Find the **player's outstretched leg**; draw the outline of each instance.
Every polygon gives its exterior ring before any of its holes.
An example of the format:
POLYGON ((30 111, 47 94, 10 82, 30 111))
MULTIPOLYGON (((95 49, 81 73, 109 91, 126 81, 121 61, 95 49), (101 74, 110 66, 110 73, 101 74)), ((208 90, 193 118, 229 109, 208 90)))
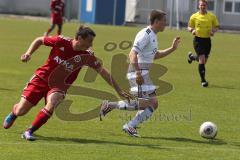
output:
POLYGON ((138 110, 139 106, 139 103, 137 99, 135 100, 131 100, 129 101, 125 100, 114 102, 110 102, 106 100, 103 101, 101 105, 100 114, 99 112, 100 120, 101 120, 103 119, 101 118, 107 115, 107 113, 108 113, 112 111, 113 109, 126 110, 131 111, 138 110))
POLYGON ((145 106, 152 106, 152 104, 151 99, 147 98, 136 98, 136 99, 128 101, 129 100, 125 100, 114 102, 110 102, 106 100, 103 101, 101 105, 100 114, 99 112, 100 118, 101 121, 103 119, 101 118, 107 115, 107 113, 108 113, 114 109, 125 110, 132 111, 139 110, 143 110, 147 107, 145 106))
POLYGON ((17 118, 18 116, 22 116, 26 114, 32 107, 33 105, 24 98, 21 98, 20 102, 14 105, 11 113, 8 114, 4 120, 3 125, 4 128, 7 129, 11 127, 17 118))
POLYGON ((49 119, 54 111, 54 110, 62 100, 63 100, 64 96, 62 93, 58 92, 52 92, 47 98, 47 103, 45 107, 39 111, 39 112, 32 123, 32 125, 22 134, 22 138, 23 138, 30 141, 33 140, 35 140, 35 136, 34 138, 33 133, 45 124, 49 119))

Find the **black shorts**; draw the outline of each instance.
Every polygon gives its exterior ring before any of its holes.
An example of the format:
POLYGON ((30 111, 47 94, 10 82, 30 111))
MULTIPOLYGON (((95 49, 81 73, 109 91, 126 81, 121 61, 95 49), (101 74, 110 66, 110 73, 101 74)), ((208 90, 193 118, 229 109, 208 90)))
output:
POLYGON ((198 56, 201 55, 205 55, 205 57, 208 57, 210 53, 211 49, 211 39, 209 38, 203 38, 197 37, 195 36, 193 41, 193 45, 196 53, 198 56))

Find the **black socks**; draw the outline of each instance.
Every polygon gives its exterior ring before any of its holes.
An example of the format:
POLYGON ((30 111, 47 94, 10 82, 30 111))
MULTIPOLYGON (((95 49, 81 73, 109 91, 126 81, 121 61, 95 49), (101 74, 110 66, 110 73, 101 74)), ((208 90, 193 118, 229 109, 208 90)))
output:
POLYGON ((205 77, 205 64, 199 64, 198 68, 201 79, 201 82, 206 82, 205 77))

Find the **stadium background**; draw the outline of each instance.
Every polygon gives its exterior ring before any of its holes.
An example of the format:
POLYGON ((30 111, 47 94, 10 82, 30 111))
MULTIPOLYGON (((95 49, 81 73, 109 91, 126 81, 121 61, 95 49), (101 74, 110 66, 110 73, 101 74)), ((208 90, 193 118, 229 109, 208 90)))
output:
MULTIPOLYGON (((165 11, 168 15, 168 23, 170 27, 175 26, 179 28, 186 26, 189 17, 193 12, 197 11, 197 0, 65 0, 66 5, 65 12, 65 17, 69 20, 75 20, 83 22, 95 23, 104 24, 115 24, 122 25, 128 23, 139 23, 146 24, 148 14, 151 9, 160 9, 165 11)), ((219 20, 221 29, 229 29, 240 30, 240 0, 208 0, 208 10, 214 12, 217 16, 219 20)), ((50 12, 49 9, 49 0, 5 0, 0 0, 0 13, 5 14, 11 14, 30 15, 48 17, 50 12)))
MULTIPOLYGON (((138 128, 142 138, 135 139, 126 135, 121 130, 124 123, 136 113, 114 111, 100 123, 98 118, 87 121, 70 121, 62 120, 55 113, 48 123, 36 133, 38 140, 32 143, 22 140, 20 137, 25 128, 27 128, 40 109, 44 104, 43 100, 25 116, 19 118, 11 129, 7 130, 0 128, 0 160, 24 160, 29 159, 40 160, 93 159, 130 160, 134 159, 145 160, 154 160, 158 159, 177 160, 181 159, 188 160, 239 160, 240 150, 239 126, 240 100, 240 83, 239 44, 240 38, 239 34, 225 33, 217 33, 213 38, 213 46, 211 56, 208 62, 208 68, 207 72, 210 84, 209 88, 202 88, 199 84, 199 78, 196 72, 197 64, 190 66, 185 59, 189 50, 193 50, 192 45, 192 35, 183 28, 179 31, 175 30, 176 25, 173 20, 173 29, 166 28, 164 32, 158 34, 159 44, 160 49, 168 47, 175 36, 181 36, 181 44, 178 50, 168 57, 156 62, 156 66, 165 66, 166 72, 157 80, 167 82, 173 85, 173 90, 163 95, 157 96, 160 103, 159 109, 154 113, 154 117, 138 128), (218 127, 217 139, 213 140, 202 139, 199 135, 199 127, 203 121, 214 121, 218 127)), ((49 25, 49 0, 0 0, 0 36, 0 121, 2 122, 14 103, 18 101, 24 87, 35 69, 44 63, 49 52, 49 47, 41 47, 33 56, 29 63, 24 64, 19 60, 20 55, 24 53, 32 40, 37 37, 42 35, 49 25), (33 20, 25 19, 26 15, 35 16, 33 20), (43 8, 38 9, 39 5, 43 8), (19 17, 14 15, 23 15, 19 17)), ((89 24, 98 33, 94 43, 95 54, 103 60, 104 66, 113 72, 120 69, 119 64, 119 58, 126 57, 129 52, 130 48, 124 50, 119 48, 121 41, 132 41, 142 26, 133 27, 89 24), (116 49, 110 52, 105 51, 104 46, 109 42, 116 44, 116 49)), ((83 113, 93 109, 100 104, 102 100, 95 97, 68 94, 66 99, 74 101, 69 111, 75 114, 83 113)), ((155 3, 160 1, 136 1, 132 0, 125 3, 131 2, 139 9, 133 10, 134 14, 129 14, 128 24, 146 24, 146 14, 149 9, 148 5, 161 9, 161 5, 155 3), (131 17, 136 20, 131 22, 131 17)), ((70 3, 73 8, 66 12, 67 16, 71 21, 64 24, 63 35, 73 37, 76 29, 79 25, 79 11, 80 1, 66 0, 68 9, 70 3)), ((93 89, 117 95, 111 87, 107 85, 101 77, 97 76, 95 80, 87 81, 84 77, 87 71, 83 70, 74 85, 93 89)), ((229 16, 225 19, 232 28, 239 29, 239 20, 233 17, 239 18, 238 12, 239 0, 217 0, 215 4, 228 3, 226 8, 231 13, 224 13, 223 6, 216 11, 229 16)), ((196 10, 195 1, 191 1, 192 7, 190 6, 192 11, 196 10)), ((177 15, 173 14, 171 18, 175 19, 177 15)), ((125 7, 125 14, 129 10, 125 7)), ((190 18, 185 14, 184 18, 190 18)), ((220 17, 220 23, 224 23, 220 17)), ((99 92, 93 93, 98 96, 99 92)), ((97 0, 103 2, 108 0, 97 0)), ((177 1, 172 1, 174 5, 177 1)))

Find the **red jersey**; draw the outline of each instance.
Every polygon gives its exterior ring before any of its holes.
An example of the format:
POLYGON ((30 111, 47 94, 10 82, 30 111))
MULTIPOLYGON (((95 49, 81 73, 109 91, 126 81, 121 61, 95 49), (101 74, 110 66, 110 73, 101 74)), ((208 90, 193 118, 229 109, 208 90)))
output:
POLYGON ((69 86, 71 84, 75 81, 77 77, 79 72, 83 66, 88 66, 94 69, 97 69, 101 67, 101 64, 93 54, 89 51, 74 51, 72 47, 72 39, 67 38, 62 36, 54 36, 52 37, 44 37, 44 45, 53 47, 52 48, 50 54, 47 60, 44 65, 38 68, 35 72, 35 74, 48 83, 50 87, 60 88, 64 87, 63 90, 66 90, 69 86))
POLYGON ((63 22, 62 18, 64 13, 64 2, 63 2, 60 0, 54 0, 56 1, 51 1, 50 5, 51 11, 51 20, 53 24, 62 24, 63 22))
POLYGON ((56 1, 51 1, 50 6, 51 10, 51 14, 54 16, 57 16, 62 17, 64 12, 64 2, 63 2, 60 0, 54 0, 56 1))

